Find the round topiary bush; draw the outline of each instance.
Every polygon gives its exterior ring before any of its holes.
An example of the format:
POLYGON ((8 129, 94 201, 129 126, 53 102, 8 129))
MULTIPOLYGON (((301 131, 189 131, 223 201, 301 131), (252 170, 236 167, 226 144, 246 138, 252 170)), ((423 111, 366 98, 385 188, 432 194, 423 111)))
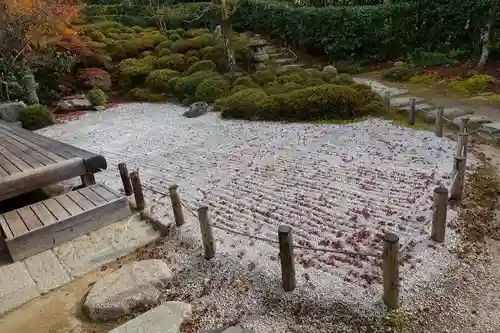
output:
POLYGON ((196 57, 192 56, 187 59, 186 64, 188 68, 196 63, 200 61, 200 59, 196 57))
POLYGON ((169 82, 172 78, 180 76, 180 74, 178 71, 167 69, 158 69, 160 70, 155 70, 150 73, 146 79, 145 84, 151 89, 155 91, 163 92, 167 92, 171 90, 169 82))
POLYGON ((195 100, 198 101, 208 102, 211 103, 218 99, 226 96, 228 92, 229 88, 229 84, 223 77, 219 76, 216 76, 206 79, 199 84, 196 90, 195 96, 195 100))
POLYGON ((179 34, 175 33, 174 33, 170 35, 169 36, 169 40, 173 41, 174 42, 182 38, 181 37, 179 34))
POLYGON ((293 81, 291 82, 287 82, 283 84, 281 83, 276 82, 272 82, 267 85, 264 90, 270 95, 279 94, 285 93, 300 89, 306 88, 306 86, 293 81))
POLYGON ((275 70, 270 68, 265 68, 267 69, 260 70, 254 73, 252 77, 255 82, 260 86, 264 86, 266 84, 270 82, 275 81, 276 77, 276 72, 275 70))
POLYGON ((184 72, 184 75, 189 75, 195 72, 201 71, 204 70, 215 71, 216 67, 215 63, 209 60, 205 60, 194 63, 184 72))
POLYGON ((250 119, 257 115, 257 105, 258 101, 266 100, 267 96, 265 91, 259 88, 251 88, 249 89, 243 90, 236 93, 225 99, 225 101, 217 101, 215 109, 216 111, 221 110, 221 117, 229 118, 250 119))
POLYGON ((126 59, 120 62, 118 67, 120 74, 121 79, 121 83, 126 86, 132 84, 142 84, 149 73, 155 69, 155 63, 157 58, 153 56, 147 56, 141 59, 126 59))
POLYGON ((354 79, 350 76, 347 74, 341 74, 332 78, 330 81, 331 84, 344 85, 350 85, 355 83, 354 79))
POLYGON ((156 46, 156 51, 158 51, 162 49, 170 49, 173 43, 171 40, 165 40, 156 46))
POLYGON ((108 91, 111 89, 111 75, 106 71, 102 69, 98 68, 84 68, 77 71, 77 78, 79 83, 82 87, 87 89, 91 89, 95 87, 108 91))
POLYGON ((243 76, 238 78, 233 82, 233 86, 244 86, 250 88, 258 88, 258 84, 255 83, 250 76, 243 76))
POLYGON ((164 56, 158 59, 156 63, 156 67, 162 69, 168 69, 175 70, 181 72, 185 71, 189 66, 187 65, 185 56, 181 54, 173 54, 165 56, 164 56))
POLYGON ((46 106, 41 105, 37 104, 38 105, 33 105, 29 106, 22 111, 20 115, 20 119, 23 128, 30 130, 36 130, 53 124, 54 122, 52 114, 46 106))
POLYGON ((175 92, 175 88, 178 80, 179 80, 180 77, 173 77, 175 78, 171 78, 168 82, 168 87, 169 91, 174 92, 175 92))
POLYGON ((105 92, 102 90, 98 88, 94 88, 88 92, 87 96, 91 103, 95 106, 100 106, 104 105, 108 103, 108 98, 105 92))
POLYGON ((184 32, 184 37, 188 38, 192 38, 204 35, 211 32, 208 29, 204 28, 201 29, 191 29, 184 32))
POLYGON ((165 56, 173 54, 172 53, 172 51, 170 49, 166 48, 162 49, 161 49, 156 52, 157 56, 160 58, 165 56))
POLYGON ((155 93, 150 90, 146 88, 135 88, 130 91, 130 95, 132 99, 140 101, 151 102, 162 102, 167 101, 167 95, 164 93, 155 93))
POLYGON ((394 67, 389 70, 383 75, 384 79, 391 81, 399 82, 403 82, 408 81, 415 75, 417 75, 420 71, 420 70, 413 66, 407 65, 405 66, 400 66, 394 67))
POLYGON ((175 91, 176 95, 179 100, 183 101, 187 99, 193 99, 195 94, 198 87, 203 81, 207 79, 219 75, 212 71, 199 71, 187 76, 181 78, 176 82, 175 91))

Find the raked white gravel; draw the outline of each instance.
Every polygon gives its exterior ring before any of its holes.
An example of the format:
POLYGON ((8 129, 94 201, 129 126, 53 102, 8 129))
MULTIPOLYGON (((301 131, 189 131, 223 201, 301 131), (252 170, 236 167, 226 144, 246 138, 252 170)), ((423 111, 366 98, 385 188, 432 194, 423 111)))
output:
MULTIPOLYGON (((454 149, 454 142, 446 138, 437 138, 433 133, 397 126, 388 121, 375 119, 345 125, 295 124, 223 120, 215 113, 192 119, 181 117, 186 108, 174 105, 141 103, 120 105, 103 112, 89 113, 79 120, 42 129, 40 133, 105 156, 109 165, 108 170, 97 175, 97 179, 118 190, 122 186, 115 166, 120 162, 126 162, 130 170, 139 168, 142 182, 162 192, 171 184, 179 184, 182 199, 191 207, 209 206, 215 224, 254 235, 276 239, 278 226, 282 224, 292 225, 295 243, 307 246, 375 253, 381 253, 383 245, 381 238, 386 231, 399 234, 401 245, 405 246, 402 268, 402 300, 408 300, 424 286, 439 278, 454 259, 452 250, 457 238, 452 230, 448 230, 446 244, 438 245, 429 240, 433 189, 439 185, 450 186, 454 149)), ((340 300, 368 309, 376 308, 380 302, 381 288, 380 260, 372 257, 356 257, 296 249, 297 275, 300 289, 314 284, 315 294, 331 300, 340 300)), ((232 235, 216 230, 217 251, 241 260, 242 264, 254 262, 259 270, 267 271, 279 281, 279 265, 275 246, 232 235)), ((170 218, 170 202, 146 189, 147 199, 155 203, 153 210, 157 216, 170 218)), ((190 218, 191 226, 185 231, 199 237, 195 218, 190 218)), ((457 213, 451 210, 447 213, 449 222, 456 218, 457 213)))

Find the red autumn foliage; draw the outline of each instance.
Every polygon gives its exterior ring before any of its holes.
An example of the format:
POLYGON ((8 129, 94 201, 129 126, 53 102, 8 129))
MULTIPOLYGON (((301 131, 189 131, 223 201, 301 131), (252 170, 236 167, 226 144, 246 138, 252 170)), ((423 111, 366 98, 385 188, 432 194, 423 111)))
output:
POLYGON ((53 43, 55 45, 59 48, 70 54, 76 58, 77 62, 83 64, 87 66, 104 66, 111 60, 101 50, 101 44, 92 41, 85 38, 81 36, 75 35, 68 35, 66 36, 61 36, 54 40, 53 43))
POLYGON ((79 83, 84 87, 90 89, 96 87, 106 91, 109 91, 111 88, 111 75, 106 71, 102 69, 98 68, 86 68, 78 70, 77 77, 79 83))

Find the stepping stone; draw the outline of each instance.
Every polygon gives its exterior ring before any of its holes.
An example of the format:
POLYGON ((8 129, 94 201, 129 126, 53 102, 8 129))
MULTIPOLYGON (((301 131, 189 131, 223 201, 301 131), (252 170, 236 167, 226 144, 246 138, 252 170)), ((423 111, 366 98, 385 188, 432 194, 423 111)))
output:
POLYGON ((493 123, 488 123, 482 124, 480 130, 485 133, 494 138, 499 138, 500 136, 500 122, 491 122, 493 123))
POLYGON ((295 61, 297 60, 293 58, 280 58, 278 59, 274 59, 274 62, 277 64, 291 64, 295 61))
POLYGON ((172 333, 178 333, 184 321, 192 315, 192 305, 182 302, 171 301, 173 302, 167 302, 141 315, 110 331, 110 333, 172 333))
POLYGON ((381 92, 382 97, 383 95, 384 97, 386 92, 390 92, 392 98, 393 97, 409 94, 408 93, 409 91, 405 89, 393 88, 391 87, 381 92))
POLYGON ((417 104, 423 101, 423 99, 421 98, 409 96, 406 97, 399 97, 391 99, 390 104, 391 102, 391 105, 396 107, 400 107, 404 106, 409 105, 412 98, 415 98, 417 104))
POLYGON ((252 332, 246 329, 245 329, 238 325, 239 326, 232 326, 234 327, 215 329, 201 332, 204 333, 252 333, 252 332))
POLYGON ((468 125, 467 128, 471 130, 475 130, 480 128, 485 124, 494 122, 488 118, 483 116, 475 115, 468 116, 466 115, 467 116, 462 116, 454 118, 452 122, 452 124, 455 128, 459 128, 461 123, 461 119, 464 117, 468 117, 469 119, 468 125))
MULTIPOLYGON (((444 108, 444 117, 448 119, 454 119, 454 118, 472 114, 473 112, 474 111, 455 108, 444 108)), ((435 123, 436 113, 437 115, 437 110, 430 110, 424 114, 424 121, 427 123, 435 123)))
MULTIPOLYGON (((433 105, 425 103, 421 103, 423 104, 417 104, 415 105, 415 109, 418 111, 426 111, 435 109, 436 107, 433 105)), ((411 105, 408 104, 403 107, 400 108, 400 110, 409 112, 408 111, 411 109, 411 105)))
POLYGON ((301 68, 305 66, 307 64, 301 63, 294 63, 296 64, 292 64, 281 66, 279 67, 278 72, 281 70, 282 71, 287 70, 285 69, 296 68, 301 68))

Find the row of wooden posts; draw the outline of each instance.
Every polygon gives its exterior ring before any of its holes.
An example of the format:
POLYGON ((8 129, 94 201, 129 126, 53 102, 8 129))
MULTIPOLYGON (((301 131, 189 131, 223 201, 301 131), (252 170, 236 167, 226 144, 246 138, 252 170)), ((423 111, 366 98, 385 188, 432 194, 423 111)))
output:
MULTIPOLYGON (((392 233, 387 233, 384 237, 384 247, 382 255, 383 287, 383 300, 389 308, 396 309, 400 307, 399 251, 399 237, 392 233)), ((281 225, 278 229, 279 254, 281 264, 282 286, 285 291, 293 291, 296 286, 294 255, 294 246, 291 226, 281 225)), ((453 180, 450 192, 450 198, 454 200, 462 200, 468 141, 467 125, 468 119, 462 121, 457 145, 453 171, 453 180)), ((444 242, 445 238, 448 198, 448 189, 442 185, 434 189, 434 200, 431 234, 431 239, 437 242, 444 242)), ((142 187, 138 171, 129 173, 125 164, 121 162, 118 166, 126 196, 134 195, 137 209, 141 211, 146 208, 142 187)), ((204 206, 197 210, 205 258, 210 261, 215 255, 215 245, 208 207, 204 206)), ((169 192, 176 226, 180 228, 185 222, 182 206, 177 185, 169 186, 169 192)), ((356 254, 361 256, 364 254, 356 254)))

